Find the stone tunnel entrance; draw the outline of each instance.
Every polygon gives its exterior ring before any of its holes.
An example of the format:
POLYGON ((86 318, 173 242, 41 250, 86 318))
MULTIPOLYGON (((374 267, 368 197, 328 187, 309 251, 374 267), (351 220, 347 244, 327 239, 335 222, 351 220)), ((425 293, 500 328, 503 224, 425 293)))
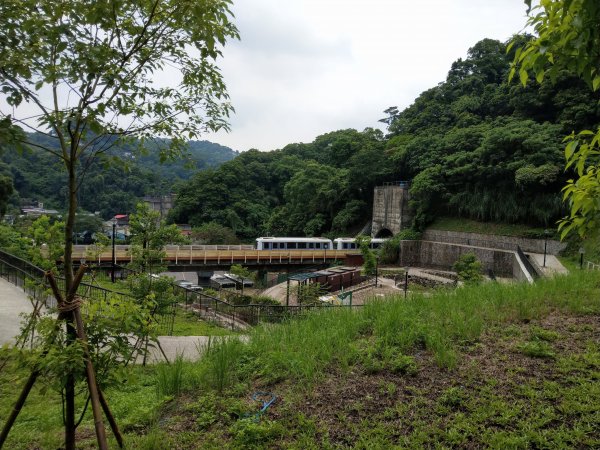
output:
POLYGON ((382 186, 377 186, 374 191, 372 223, 371 232, 373 237, 390 237, 411 226, 412 224, 413 214, 409 207, 409 183, 400 181, 387 183, 382 186))
POLYGON ((377 238, 389 238, 393 237, 393 232, 386 228, 383 228, 379 230, 374 237, 377 238))

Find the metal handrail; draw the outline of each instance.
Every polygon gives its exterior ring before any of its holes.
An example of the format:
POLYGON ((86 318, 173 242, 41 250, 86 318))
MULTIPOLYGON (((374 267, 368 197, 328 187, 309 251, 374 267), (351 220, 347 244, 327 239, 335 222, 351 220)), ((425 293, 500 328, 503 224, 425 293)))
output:
MULTIPOLYGON (((0 249, 0 275, 8 281, 24 289, 27 294, 33 296, 35 299, 42 298, 46 307, 51 308, 56 307, 56 301, 53 296, 44 293, 48 285, 45 277, 46 271, 23 259, 15 256, 0 249), (45 288, 41 290, 43 299, 36 289, 29 287, 27 282, 28 278, 36 284, 45 288)), ((106 300, 110 297, 120 300, 129 300, 133 298, 130 294, 119 292, 82 282, 79 286, 77 293, 80 297, 92 301, 106 300)), ((167 314, 161 314, 156 318, 159 325, 159 333, 164 334, 171 335, 173 328, 173 320, 175 313, 176 302, 171 305, 167 305, 167 314)), ((65 285, 65 281, 63 277, 55 277, 55 278, 60 289, 64 290, 65 285)))
POLYGON ((408 181, 396 181, 392 182, 384 182, 382 186, 393 186, 408 187, 410 186, 410 182, 408 181))
MULTIPOLYGON (((222 315, 229 319, 232 327, 237 323, 241 322, 251 325, 256 325, 262 322, 278 322, 313 311, 336 307, 357 307, 363 305, 334 305, 322 304, 300 305, 274 305, 256 304, 238 305, 209 295, 201 291, 186 288, 173 283, 173 293, 178 300, 167 306, 168 313, 162 314, 157 318, 161 332, 172 335, 176 306, 182 297, 186 306, 194 303, 211 310, 214 316, 222 315)), ((30 278, 39 284, 46 285, 45 278, 45 271, 29 262, 4 251, 0 249, 0 276, 7 275, 7 279, 15 284, 25 288, 25 279, 30 278), (3 270, 10 267, 10 271, 3 270)), ((91 300, 107 299, 108 295, 131 299, 129 294, 116 292, 111 290, 81 282, 78 292, 81 297, 91 300)), ((56 306, 52 297, 47 296, 46 300, 49 307, 56 306)), ((64 278, 56 277, 60 287, 64 289, 64 278)))

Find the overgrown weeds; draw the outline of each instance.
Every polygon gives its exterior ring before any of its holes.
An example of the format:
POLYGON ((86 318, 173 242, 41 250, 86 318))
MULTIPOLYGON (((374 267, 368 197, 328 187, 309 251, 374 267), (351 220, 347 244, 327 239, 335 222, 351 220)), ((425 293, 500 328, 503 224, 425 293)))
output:
MULTIPOLYGON (((441 368, 453 369, 459 360, 461 347, 476 343, 485 327, 530 321, 544 316, 553 310, 587 314, 600 311, 600 303, 597 299, 600 274, 584 272, 540 281, 533 285, 523 283, 510 285, 490 283, 479 286, 469 286, 453 291, 439 291, 428 297, 416 295, 406 300, 402 297, 373 300, 360 308, 334 308, 311 313, 303 318, 276 326, 266 325, 252 331, 248 344, 229 339, 212 345, 203 361, 197 363, 203 366, 211 386, 220 392, 236 380, 267 385, 283 380, 293 380, 309 384, 318 380, 332 368, 344 372, 358 364, 372 372, 391 369, 393 360, 423 350, 431 354, 441 368), (361 339, 377 347, 361 349, 357 345, 361 339)), ((560 337, 542 329, 534 329, 535 341, 548 342, 560 337)), ((407 374, 415 371, 408 365, 407 374)))
POLYGON ((183 385, 184 363, 183 356, 178 354, 172 364, 165 363, 157 365, 156 370, 156 386, 158 398, 165 396, 174 396, 179 395, 182 391, 183 385))

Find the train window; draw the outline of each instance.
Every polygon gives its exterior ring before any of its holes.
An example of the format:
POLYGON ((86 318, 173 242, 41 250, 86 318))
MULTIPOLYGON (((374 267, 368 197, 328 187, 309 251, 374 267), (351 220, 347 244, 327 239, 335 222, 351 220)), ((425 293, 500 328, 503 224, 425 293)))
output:
POLYGON ((279 243, 275 242, 272 243, 272 248, 274 249, 278 249, 279 247, 279 243))
POLYGON ((306 242, 302 242, 298 243, 298 249, 306 249, 307 247, 306 242))
POLYGON ((346 243, 343 243, 343 249, 348 249, 348 245, 350 244, 346 243))
POLYGON ((329 247, 328 243, 324 243, 323 246, 324 249, 328 249, 329 247))
POLYGON ((322 243, 318 242, 316 243, 315 244, 315 248, 317 249, 321 249, 321 244, 322 243))
POLYGON ((290 249, 296 249, 297 247, 296 242, 288 242, 287 244, 287 248, 290 249))
POLYGON ((308 244, 308 248, 310 249, 314 249, 314 244, 313 242, 309 242, 308 244))
POLYGON ((356 243, 352 243, 350 244, 351 248, 351 249, 355 249, 357 248, 357 244, 356 243))
POLYGON ((269 250, 271 246, 271 243, 270 242, 266 242, 265 244, 264 242, 264 249, 269 250))

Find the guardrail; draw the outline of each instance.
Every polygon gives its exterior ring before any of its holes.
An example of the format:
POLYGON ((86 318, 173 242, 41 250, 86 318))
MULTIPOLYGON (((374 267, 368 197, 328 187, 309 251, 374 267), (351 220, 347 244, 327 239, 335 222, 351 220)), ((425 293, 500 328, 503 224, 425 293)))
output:
POLYGON ((402 187, 407 188, 410 186, 410 182, 408 181, 395 181, 393 182, 384 182, 382 186, 398 186, 402 187))
POLYGON ((217 322, 223 326, 227 326, 233 329, 242 329, 248 326, 253 326, 263 323, 278 323, 298 317, 310 312, 339 307, 357 307, 363 305, 341 305, 317 304, 290 306, 282 305, 249 304, 245 305, 233 304, 206 294, 201 291, 193 291, 176 286, 188 292, 185 298, 185 304, 199 313, 206 320, 217 322))
POLYGON ((600 264, 597 264, 591 261, 586 261, 586 269, 591 270, 600 270, 600 264))

